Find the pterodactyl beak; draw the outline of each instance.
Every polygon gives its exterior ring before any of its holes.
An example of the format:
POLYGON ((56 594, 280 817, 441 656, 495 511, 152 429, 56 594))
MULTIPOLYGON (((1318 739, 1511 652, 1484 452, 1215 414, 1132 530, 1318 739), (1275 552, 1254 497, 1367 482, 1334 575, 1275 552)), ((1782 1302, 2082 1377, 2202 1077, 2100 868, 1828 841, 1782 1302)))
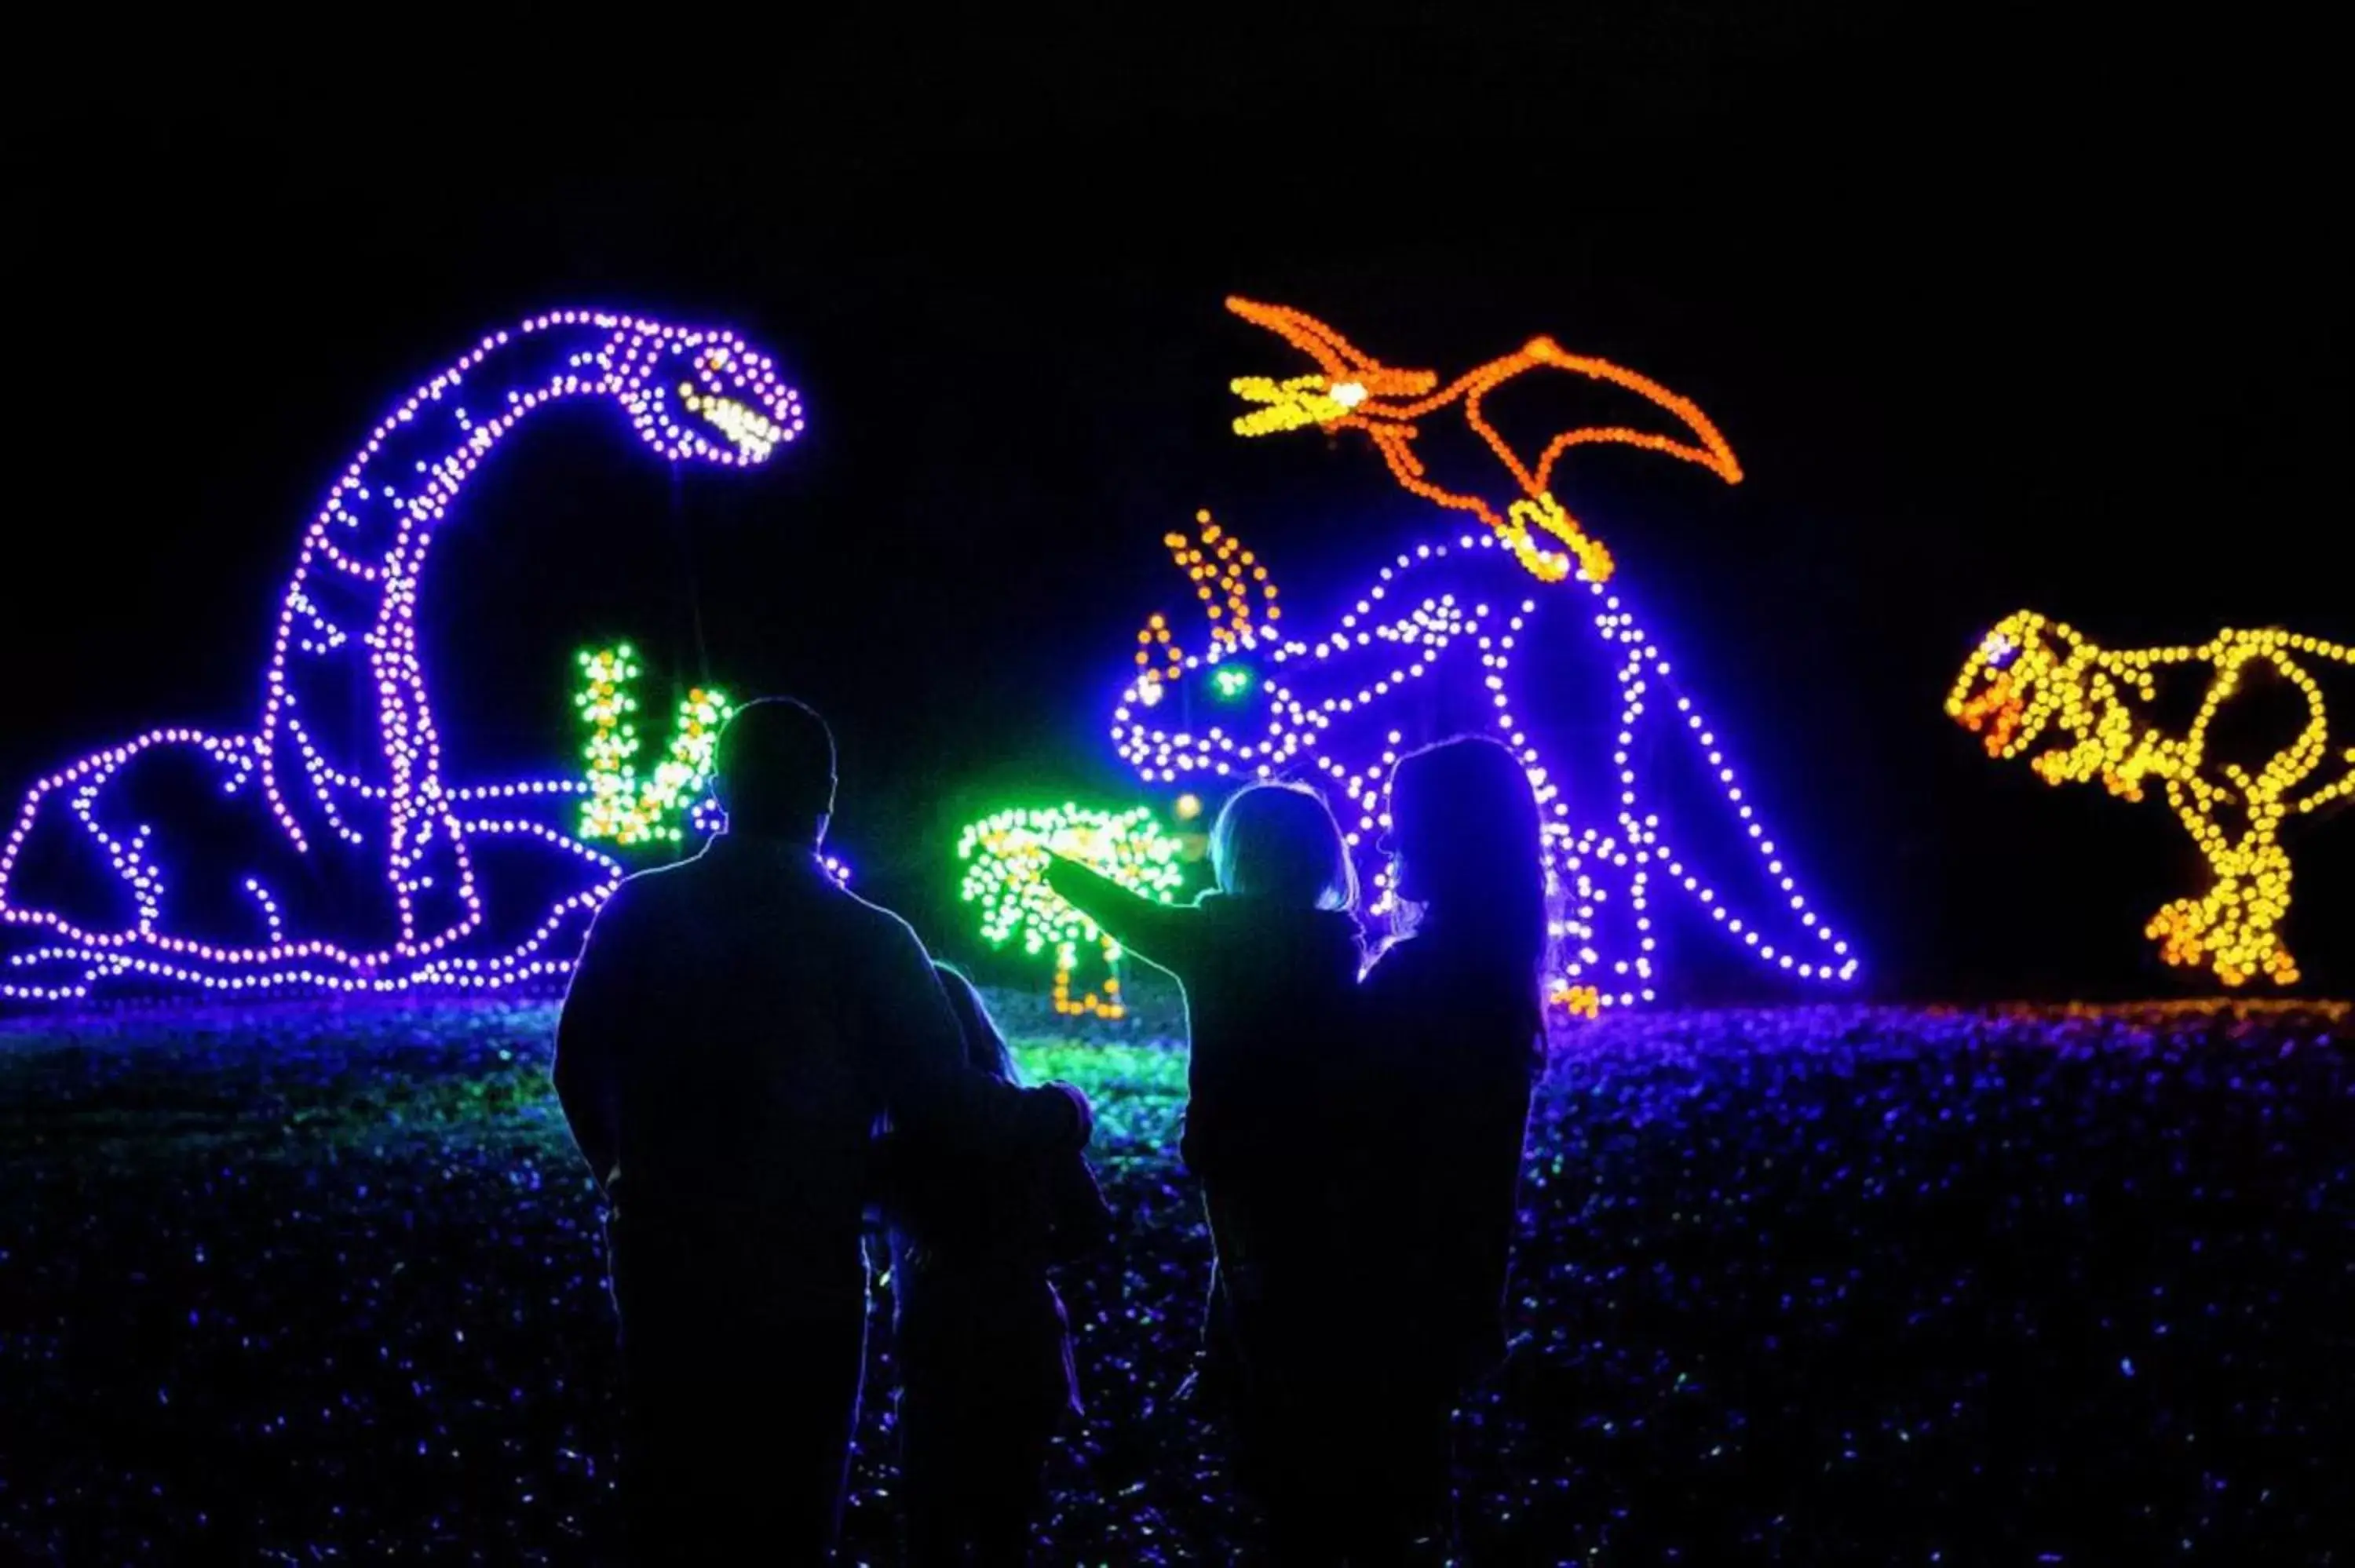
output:
POLYGON ((1428 392, 1439 382, 1434 372, 1394 369, 1368 355, 1323 323, 1289 308, 1231 297, 1225 303, 1235 315, 1278 334, 1318 364, 1320 373, 1281 379, 1266 376, 1237 377, 1230 388, 1250 403, 1263 405, 1236 418, 1237 433, 1252 436, 1308 427, 1334 425, 1348 418, 1368 398, 1414 397, 1428 392))

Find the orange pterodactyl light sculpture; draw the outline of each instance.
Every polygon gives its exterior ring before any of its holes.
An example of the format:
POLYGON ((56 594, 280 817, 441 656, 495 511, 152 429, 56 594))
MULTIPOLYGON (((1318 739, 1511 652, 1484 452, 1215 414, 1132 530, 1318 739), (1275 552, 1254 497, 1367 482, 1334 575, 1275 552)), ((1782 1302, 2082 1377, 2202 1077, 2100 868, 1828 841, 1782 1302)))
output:
POLYGON ((1226 305, 1236 315, 1277 334, 1316 363, 1319 372, 1286 378, 1247 376, 1231 382, 1231 390, 1257 407, 1233 422, 1239 435, 1256 436, 1310 427, 1366 431, 1402 487, 1442 506, 1472 513, 1500 536, 1525 567, 1543 581, 1560 581, 1575 568, 1598 584, 1614 570, 1611 554, 1557 500, 1550 488, 1554 465, 1564 452, 1577 446, 1614 443, 1657 451, 1700 465, 1729 482, 1739 482, 1742 472, 1728 443, 1697 405, 1648 378, 1604 360, 1568 353, 1549 337, 1535 337, 1518 351, 1479 366, 1442 387, 1435 372, 1386 366, 1319 321, 1294 309, 1230 297, 1226 305), (1484 400, 1496 387, 1541 367, 1561 370, 1629 389, 1677 417, 1685 433, 1667 436, 1622 426, 1580 427, 1556 434, 1531 462, 1525 461, 1485 416, 1484 400), (1431 480, 1414 447, 1422 430, 1416 421, 1459 403, 1465 421, 1507 470, 1518 494, 1500 509, 1485 496, 1449 491, 1431 480), (1567 546, 1567 553, 1539 543, 1541 533, 1567 546))

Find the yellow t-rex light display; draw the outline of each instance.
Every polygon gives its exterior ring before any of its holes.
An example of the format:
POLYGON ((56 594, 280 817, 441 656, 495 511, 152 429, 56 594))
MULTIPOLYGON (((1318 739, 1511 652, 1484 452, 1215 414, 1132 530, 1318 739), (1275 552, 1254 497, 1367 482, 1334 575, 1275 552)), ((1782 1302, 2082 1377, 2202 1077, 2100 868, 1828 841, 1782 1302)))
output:
POLYGON ((2355 648, 2281 630, 2223 630, 2201 644, 2117 651, 2100 649, 2065 624, 2023 610, 1998 624, 1966 662, 1946 701, 1948 715, 1981 736, 1991 758, 2016 758, 2051 737, 2030 764, 2049 783, 2099 781, 2113 794, 2139 801, 2147 780, 2156 779, 2213 873, 2205 893, 2168 904, 2146 926, 2169 964, 2209 967, 2227 986, 2238 986, 2258 974, 2284 986, 2298 980, 2296 963, 2278 934, 2290 900, 2291 862, 2278 837, 2283 820, 2355 795, 2355 747, 2333 752, 2315 664, 2355 664, 2355 648), (2307 717, 2295 737, 2255 769, 2209 758, 2210 732, 2219 714, 2255 669, 2276 675, 2304 698, 2307 717), (2199 710, 2181 737, 2168 735, 2148 716, 2160 670, 2196 665, 2211 673, 2199 710))

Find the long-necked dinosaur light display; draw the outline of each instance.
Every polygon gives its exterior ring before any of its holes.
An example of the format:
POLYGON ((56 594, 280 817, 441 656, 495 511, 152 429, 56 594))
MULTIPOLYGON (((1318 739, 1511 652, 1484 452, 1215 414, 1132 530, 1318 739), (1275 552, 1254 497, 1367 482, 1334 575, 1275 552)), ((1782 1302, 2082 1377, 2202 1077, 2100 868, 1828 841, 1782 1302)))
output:
POLYGON ((287 988, 387 992, 414 986, 485 988, 563 973, 590 915, 623 875, 622 863, 576 833, 569 810, 593 786, 578 777, 487 782, 458 774, 436 728, 420 629, 432 540, 457 518, 469 481, 508 436, 548 408, 603 403, 658 460, 734 468, 761 465, 803 431, 803 405, 767 356, 730 333, 600 311, 558 311, 485 337, 396 405, 356 451, 303 534, 266 649, 253 723, 229 732, 166 726, 90 754, 33 784, 0 846, 0 997, 70 1001, 110 980, 235 992, 287 988))

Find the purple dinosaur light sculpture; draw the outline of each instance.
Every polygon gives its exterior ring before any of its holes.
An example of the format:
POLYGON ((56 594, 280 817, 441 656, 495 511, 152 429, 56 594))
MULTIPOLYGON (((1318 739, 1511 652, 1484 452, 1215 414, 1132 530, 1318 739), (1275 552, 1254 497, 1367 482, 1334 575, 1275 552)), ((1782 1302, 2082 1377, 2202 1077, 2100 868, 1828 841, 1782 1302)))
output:
POLYGON ((489 987, 564 972, 582 926, 623 874, 621 863, 556 825, 587 784, 575 779, 459 784, 447 776, 417 629, 431 546, 474 474, 503 440, 538 410, 581 401, 616 404, 645 447, 666 461, 753 467, 803 430, 803 405, 767 357, 731 334, 601 312, 563 310, 488 336, 395 407, 351 459, 305 532, 264 665, 261 712, 249 732, 162 727, 82 758, 30 788, 0 851, 0 998, 64 1001, 111 980, 229 991, 286 988, 386 991, 421 986, 489 987))
POLYGON ((1389 775, 1402 751, 1454 733, 1489 733, 1519 757, 1540 808, 1556 954, 1550 1000, 1576 1014, 1657 1001, 1664 967, 1658 905, 1680 891, 1741 950, 1800 981, 1842 985, 1857 977, 1858 959, 1799 889, 1706 720, 1671 682, 1671 664, 1614 588, 1612 555, 1555 496, 1556 462, 1572 451, 1625 447, 1675 458, 1735 483, 1742 472, 1729 443, 1696 404, 1644 376, 1539 337, 1454 379, 1387 365, 1298 310, 1230 298, 1229 309, 1308 355, 1317 371, 1287 378, 1241 376, 1230 387, 1252 407, 1233 422, 1246 438, 1297 429, 1362 432, 1402 488, 1447 513, 1476 516, 1483 529, 1439 535, 1399 555, 1308 637, 1295 636, 1265 564, 1203 513, 1194 539, 1173 532, 1165 540, 1206 616, 1208 638, 1189 649, 1158 613, 1136 634, 1135 675, 1114 704, 1110 734, 1123 759, 1148 784, 1302 775, 1331 795, 1375 914, 1392 900, 1381 843, 1389 775), (1562 386, 1568 377, 1633 394, 1628 421, 1562 429, 1532 455, 1492 423, 1487 400, 1510 384, 1562 386), (1423 453, 1426 423, 1453 409, 1494 462, 1441 484, 1423 453))
POLYGON ((1540 807, 1557 959, 1549 991, 1556 1004, 1583 1013, 1657 1001, 1665 969, 1660 916, 1663 894, 1689 898, 1707 924, 1757 963, 1810 983, 1845 985, 1859 972, 1853 949, 1806 897, 1729 762, 1718 733, 1673 683, 1672 665, 1619 589, 1582 573, 1557 584, 1534 579, 1509 542, 1488 531, 1440 537, 1397 555, 1311 635, 1288 633, 1300 608, 1279 593, 1261 558, 1204 513, 1193 535, 1172 532, 1165 541, 1208 612, 1206 638, 1189 650, 1162 612, 1138 632, 1136 671, 1114 705, 1109 730, 1116 749, 1143 782, 1175 788, 1299 776, 1331 798, 1374 915, 1388 912, 1393 896, 1380 833, 1388 827, 1388 777, 1402 752, 1449 734, 1486 731, 1521 758, 1540 807))

